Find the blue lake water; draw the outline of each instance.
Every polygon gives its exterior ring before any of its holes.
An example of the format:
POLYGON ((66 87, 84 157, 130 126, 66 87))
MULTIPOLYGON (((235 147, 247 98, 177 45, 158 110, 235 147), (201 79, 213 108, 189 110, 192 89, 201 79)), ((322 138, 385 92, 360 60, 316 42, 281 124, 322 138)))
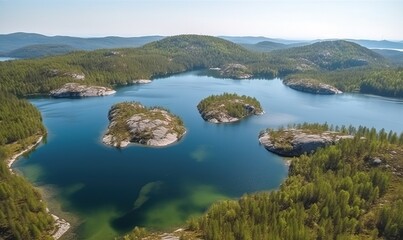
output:
POLYGON ((198 72, 191 72, 162 79, 158 79, 149 84, 119 88, 115 95, 106 97, 78 99, 62 99, 40 98, 30 100, 42 113, 48 132, 47 140, 26 158, 19 159, 13 166, 37 186, 51 186, 54 192, 54 198, 60 205, 62 210, 78 217, 80 225, 74 230, 78 239, 110 239, 131 229, 136 225, 154 229, 170 229, 181 225, 190 216, 198 216, 216 200, 237 198, 246 193, 276 189, 287 175, 287 168, 281 158, 266 151, 258 142, 258 135, 261 130, 294 123, 310 122, 373 127, 403 132, 403 101, 366 95, 348 94, 325 96, 302 93, 284 86, 279 79, 269 80, 231 80, 200 76, 198 72), (102 145, 101 138, 108 125, 107 113, 112 104, 124 101, 138 101, 147 106, 163 106, 182 118, 188 132, 181 141, 168 147, 154 148, 133 145, 121 150, 102 145), (203 121, 198 112, 196 106, 200 100, 212 94, 220 94, 224 92, 232 92, 257 97, 266 113, 260 116, 253 116, 237 123, 216 125, 203 121))

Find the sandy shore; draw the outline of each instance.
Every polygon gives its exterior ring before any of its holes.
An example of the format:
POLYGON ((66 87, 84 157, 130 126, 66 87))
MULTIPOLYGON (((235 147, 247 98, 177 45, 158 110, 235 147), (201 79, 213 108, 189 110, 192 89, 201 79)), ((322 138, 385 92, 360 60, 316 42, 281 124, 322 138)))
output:
MULTIPOLYGON (((53 238, 55 239, 59 239, 70 227, 70 223, 69 223, 65 220, 56 216, 56 215, 50 213, 54 219, 55 220, 55 224, 56 230, 51 233, 53 238)), ((8 168, 12 174, 15 174, 12 169, 11 167, 14 162, 21 156, 25 153, 31 150, 38 145, 39 145, 43 138, 41 135, 36 142, 28 147, 22 151, 12 156, 7 162, 8 168)))

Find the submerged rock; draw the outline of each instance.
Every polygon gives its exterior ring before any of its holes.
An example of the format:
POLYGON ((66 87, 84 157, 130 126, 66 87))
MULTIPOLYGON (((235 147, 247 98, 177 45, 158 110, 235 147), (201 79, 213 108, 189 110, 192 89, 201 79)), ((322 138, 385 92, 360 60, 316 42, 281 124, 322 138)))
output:
POLYGON ((66 83, 65 85, 58 89, 52 90, 50 93, 51 96, 57 98, 65 98, 84 97, 105 96, 114 94, 116 91, 110 88, 99 86, 93 86, 81 85, 77 83, 66 83))
POLYGON ((161 108, 147 108, 136 102, 126 102, 115 104, 110 110, 108 116, 110 123, 107 131, 103 138, 103 143, 116 147, 124 148, 131 142, 151 146, 165 146, 178 141, 186 132, 186 130, 180 118, 170 113, 166 110, 161 108))
POLYGON ((299 156, 305 153, 311 153, 315 151, 319 148, 322 148, 334 144, 341 139, 352 138, 354 136, 342 134, 338 132, 329 131, 325 131, 320 133, 313 133, 307 130, 301 129, 287 129, 285 130, 272 131, 268 131, 262 132, 259 136, 259 141, 267 150, 282 156, 290 157, 299 156))
POLYGON ((291 88, 299 91, 317 94, 329 95, 336 94, 340 94, 343 92, 338 89, 330 85, 318 82, 318 81, 310 79, 287 79, 289 80, 284 80, 283 83, 287 86, 291 88))

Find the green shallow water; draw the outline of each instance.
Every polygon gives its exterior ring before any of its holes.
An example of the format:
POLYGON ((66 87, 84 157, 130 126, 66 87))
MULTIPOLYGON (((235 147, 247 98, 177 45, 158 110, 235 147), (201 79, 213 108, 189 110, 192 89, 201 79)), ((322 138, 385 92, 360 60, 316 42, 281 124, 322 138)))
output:
POLYGON ((48 133, 47 141, 28 156, 14 163, 14 167, 37 186, 51 186, 55 191, 55 199, 61 206, 62 210, 73 214, 78 217, 80 224, 75 230, 78 239, 111 239, 130 230, 135 226, 144 226, 151 229, 167 230, 179 226, 189 217, 200 215, 214 202, 221 199, 235 199, 246 193, 276 189, 287 175, 287 169, 281 158, 270 153, 259 145, 257 137, 261 129, 301 122, 326 122, 339 125, 362 125, 401 132, 403 128, 401 120, 403 116, 403 101, 355 94, 324 96, 301 93, 285 87, 280 80, 231 80, 200 76, 198 72, 191 72, 162 79, 155 80, 150 84, 120 88, 114 96, 79 99, 58 99, 42 98, 29 100, 41 110, 48 133), (123 101, 139 101, 148 106, 163 106, 182 118, 187 129, 187 135, 178 143, 165 148, 153 148, 134 145, 121 150, 105 146, 101 143, 101 138, 108 125, 107 113, 112 104, 123 101), (200 100, 212 94, 219 94, 224 92, 234 92, 256 97, 261 103, 266 113, 260 116, 254 116, 237 123, 216 125, 204 122, 195 107, 200 100))

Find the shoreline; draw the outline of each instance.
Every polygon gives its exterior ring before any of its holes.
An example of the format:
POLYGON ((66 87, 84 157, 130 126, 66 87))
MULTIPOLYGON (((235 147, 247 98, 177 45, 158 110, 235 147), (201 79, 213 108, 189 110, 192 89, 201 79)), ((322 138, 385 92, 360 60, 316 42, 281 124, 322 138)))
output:
MULTIPOLYGON (((71 226, 70 223, 63 219, 51 213, 47 207, 47 212, 52 216, 55 221, 55 229, 52 233, 51 231, 51 235, 54 239, 58 239, 62 236, 69 230, 71 226)), ((13 174, 17 174, 13 171, 12 167, 13 163, 20 157, 27 152, 31 151, 33 149, 40 144, 44 136, 40 136, 36 142, 30 145, 22 151, 17 153, 7 160, 7 164, 8 168, 12 175, 13 174)))

